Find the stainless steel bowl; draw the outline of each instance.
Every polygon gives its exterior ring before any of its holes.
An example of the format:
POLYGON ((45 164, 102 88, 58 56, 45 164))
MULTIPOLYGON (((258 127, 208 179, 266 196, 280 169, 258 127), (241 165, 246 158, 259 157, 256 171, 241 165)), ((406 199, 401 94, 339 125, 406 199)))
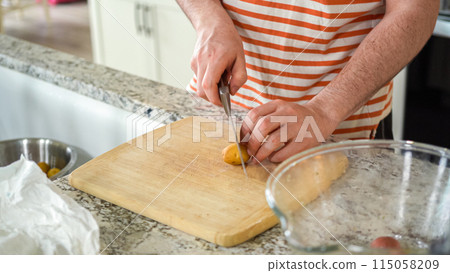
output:
POLYGON ((79 148, 65 144, 61 142, 49 139, 35 138, 25 138, 23 139, 15 139, 3 141, 0 141, 0 167, 8 165, 20 159, 21 154, 27 159, 36 162, 45 162, 50 165, 50 168, 57 168, 61 170, 60 172, 50 178, 51 181, 70 173, 77 168, 92 158, 89 154, 79 148))
POLYGON ((362 140, 364 141, 347 141, 325 145, 308 150, 292 157, 279 165, 270 177, 267 184, 266 195, 268 203, 280 220, 285 236, 296 252, 303 253, 326 254, 395 254, 399 253, 412 254, 450 254, 450 151, 444 148, 413 142, 362 140), (372 248, 371 243, 374 239, 385 236, 395 237, 401 245, 401 253, 397 250, 372 248))

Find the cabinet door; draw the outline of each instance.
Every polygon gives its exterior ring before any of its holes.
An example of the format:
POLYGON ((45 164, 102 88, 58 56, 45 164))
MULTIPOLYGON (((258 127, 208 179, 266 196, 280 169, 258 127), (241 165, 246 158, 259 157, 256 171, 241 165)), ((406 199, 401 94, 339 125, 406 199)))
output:
POLYGON ((94 53, 94 58, 96 62, 110 67, 140 76, 155 80, 159 80, 159 69, 155 60, 155 44, 146 15, 149 11, 143 9, 147 6, 141 2, 132 0, 97 0, 93 1, 89 1, 91 20, 91 25, 94 53))
POLYGON ((161 76, 160 81, 167 84, 180 88, 185 88, 189 82, 193 74, 190 68, 190 60, 194 49, 196 38, 196 33, 190 22, 181 9, 176 5, 157 4, 154 14, 156 18, 157 33, 156 34, 158 57, 164 67, 161 67, 161 76))

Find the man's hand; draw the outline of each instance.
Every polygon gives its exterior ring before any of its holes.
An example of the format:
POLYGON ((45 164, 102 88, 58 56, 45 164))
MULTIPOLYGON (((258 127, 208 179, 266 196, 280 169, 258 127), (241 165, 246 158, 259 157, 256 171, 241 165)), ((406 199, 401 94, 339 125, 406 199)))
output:
POLYGON ((224 27, 219 25, 217 26, 208 26, 199 31, 194 53, 191 62, 191 68, 197 76, 198 83, 197 86, 199 96, 217 105, 221 105, 218 93, 218 83, 224 71, 228 71, 228 74, 231 74, 230 92, 233 96, 244 83, 247 79, 244 54, 241 40, 235 28, 224 27))
POLYGON ((327 117, 320 109, 316 109, 308 104, 304 106, 295 103, 276 100, 255 108, 248 112, 241 128, 241 139, 243 144, 247 146, 247 151, 259 161, 269 158, 273 162, 280 162, 297 153, 306 149, 316 146, 325 140, 335 129, 338 125, 338 121, 335 121, 327 117))
POLYGON ((242 85, 246 82, 247 78, 244 53, 241 39, 230 18, 219 1, 215 0, 206 1, 184 0, 178 0, 178 2, 189 18, 197 32, 197 40, 193 56, 191 60, 191 67, 197 78, 197 92, 199 96, 217 105, 221 105, 217 86, 222 75, 226 71, 231 78, 230 85, 231 89, 230 92, 233 96, 242 85))

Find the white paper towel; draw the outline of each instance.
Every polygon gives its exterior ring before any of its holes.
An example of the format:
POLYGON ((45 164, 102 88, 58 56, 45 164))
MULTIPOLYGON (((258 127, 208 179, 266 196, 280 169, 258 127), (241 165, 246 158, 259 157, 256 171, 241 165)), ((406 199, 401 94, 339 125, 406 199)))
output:
POLYGON ((97 254, 99 250, 99 229, 97 224, 90 212, 82 207, 69 197, 59 193, 56 187, 34 162, 22 158, 8 166, 0 168, 0 254, 97 254))

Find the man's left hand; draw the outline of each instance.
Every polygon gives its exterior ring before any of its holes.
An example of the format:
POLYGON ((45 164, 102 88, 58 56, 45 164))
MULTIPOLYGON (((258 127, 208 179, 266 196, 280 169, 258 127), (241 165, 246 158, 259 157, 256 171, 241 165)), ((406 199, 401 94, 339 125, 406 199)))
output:
POLYGON ((241 129, 241 143, 247 146, 248 153, 253 156, 260 162, 267 158, 273 162, 280 162, 295 154, 307 149, 318 145, 331 135, 338 125, 338 123, 327 117, 326 113, 307 104, 303 106, 292 102, 288 102, 280 100, 275 100, 250 110, 243 122, 241 129))

